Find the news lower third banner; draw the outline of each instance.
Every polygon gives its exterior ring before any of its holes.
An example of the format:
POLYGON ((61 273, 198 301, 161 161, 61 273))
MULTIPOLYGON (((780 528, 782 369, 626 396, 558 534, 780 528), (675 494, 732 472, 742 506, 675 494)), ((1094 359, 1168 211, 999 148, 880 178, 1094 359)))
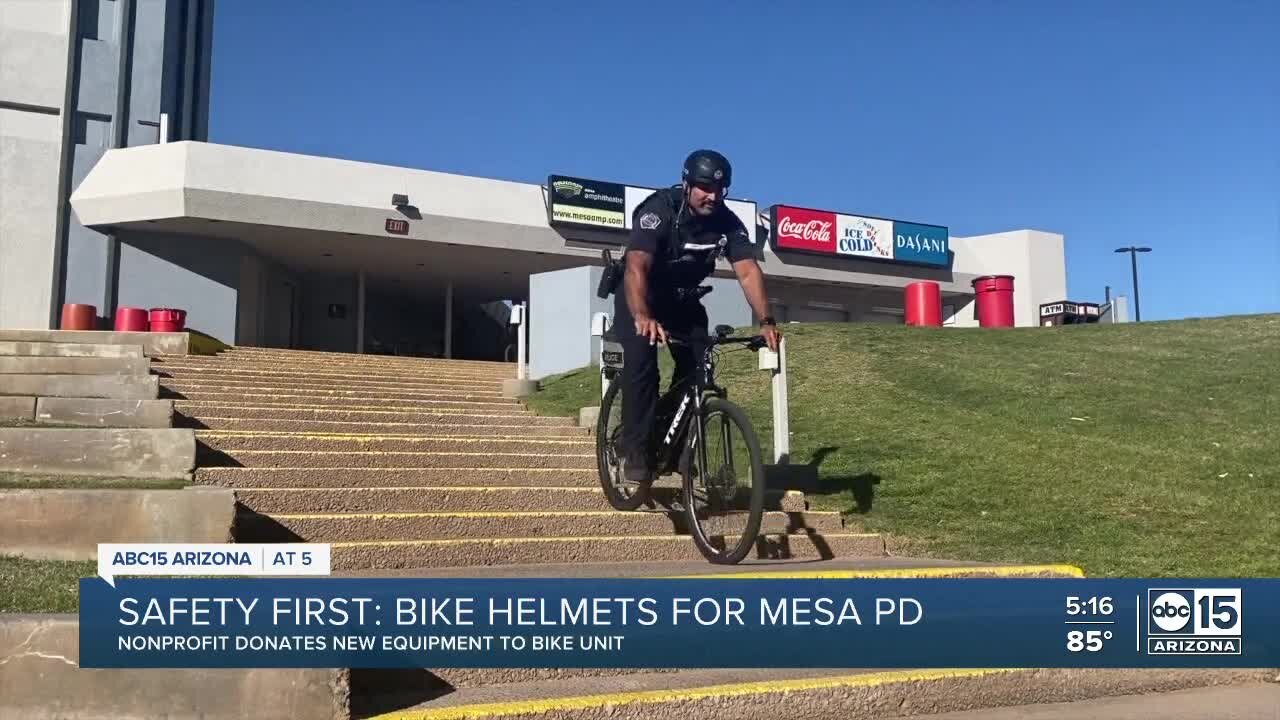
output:
POLYGON ((80 664, 91 668, 209 668, 632 667, 641 668, 756 667, 902 668, 959 667, 1280 667, 1280 579, 687 579, 137 578, 117 577, 114 586, 97 577, 80 583, 80 664))

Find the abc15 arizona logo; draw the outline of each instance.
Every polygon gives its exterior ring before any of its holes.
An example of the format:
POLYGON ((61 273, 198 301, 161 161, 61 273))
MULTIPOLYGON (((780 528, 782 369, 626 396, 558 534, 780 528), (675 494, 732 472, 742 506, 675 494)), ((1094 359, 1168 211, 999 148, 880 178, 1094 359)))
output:
POLYGON ((1240 589, 1148 589, 1148 627, 1147 654, 1202 655, 1238 655, 1242 653, 1242 594, 1240 589))

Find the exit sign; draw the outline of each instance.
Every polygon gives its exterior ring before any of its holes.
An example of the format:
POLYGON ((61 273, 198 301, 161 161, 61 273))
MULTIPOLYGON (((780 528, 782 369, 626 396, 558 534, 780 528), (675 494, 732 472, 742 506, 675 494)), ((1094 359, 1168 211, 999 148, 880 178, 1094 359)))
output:
POLYGON ((408 220, 401 219, 387 218, 385 224, 385 228, 386 232, 391 234, 408 235, 409 225, 408 220))

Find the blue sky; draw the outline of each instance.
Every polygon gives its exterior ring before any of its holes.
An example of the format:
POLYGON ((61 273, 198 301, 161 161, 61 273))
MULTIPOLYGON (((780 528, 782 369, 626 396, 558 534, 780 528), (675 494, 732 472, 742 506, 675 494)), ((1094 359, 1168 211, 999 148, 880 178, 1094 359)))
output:
POLYGON ((1156 248, 1139 259, 1143 320, 1280 311, 1280 4, 1271 0, 1074 2, 803 2, 651 2, 637 3, 219 0, 216 7, 210 141, 531 182, 553 172, 652 185, 677 181, 679 163, 693 147, 718 147, 735 162, 735 196, 948 225, 955 236, 1031 228, 1065 234, 1070 299, 1101 301, 1106 284, 1117 294, 1131 292, 1128 258, 1112 251, 1130 243, 1156 248))

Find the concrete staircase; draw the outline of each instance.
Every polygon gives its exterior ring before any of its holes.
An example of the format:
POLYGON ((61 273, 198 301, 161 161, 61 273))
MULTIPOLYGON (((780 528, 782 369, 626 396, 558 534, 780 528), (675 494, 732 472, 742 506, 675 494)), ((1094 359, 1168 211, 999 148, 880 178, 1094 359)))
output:
POLYGON ((0 473, 175 479, 187 479, 195 461, 195 442, 190 430, 172 429, 173 402, 159 399, 158 379, 150 374, 150 355, 162 352, 178 355, 187 352, 187 335, 178 333, 119 333, 99 331, 0 330, 0 473))
MULTIPOLYGON (((515 374, 510 364, 238 348, 210 357, 167 358, 155 365, 164 394, 174 398, 180 424, 196 429, 199 451, 195 482, 234 488, 241 508, 236 536, 243 541, 332 542, 334 570, 429 568, 541 563, 691 560, 699 558, 678 511, 678 478, 660 480, 649 508, 632 514, 613 511, 602 496, 596 476, 593 437, 568 418, 538 417, 516 401, 502 397, 501 381, 515 374)), ((772 496, 757 555, 773 559, 884 555, 880 537, 847 531, 838 513, 809 511, 801 493, 772 496)))

